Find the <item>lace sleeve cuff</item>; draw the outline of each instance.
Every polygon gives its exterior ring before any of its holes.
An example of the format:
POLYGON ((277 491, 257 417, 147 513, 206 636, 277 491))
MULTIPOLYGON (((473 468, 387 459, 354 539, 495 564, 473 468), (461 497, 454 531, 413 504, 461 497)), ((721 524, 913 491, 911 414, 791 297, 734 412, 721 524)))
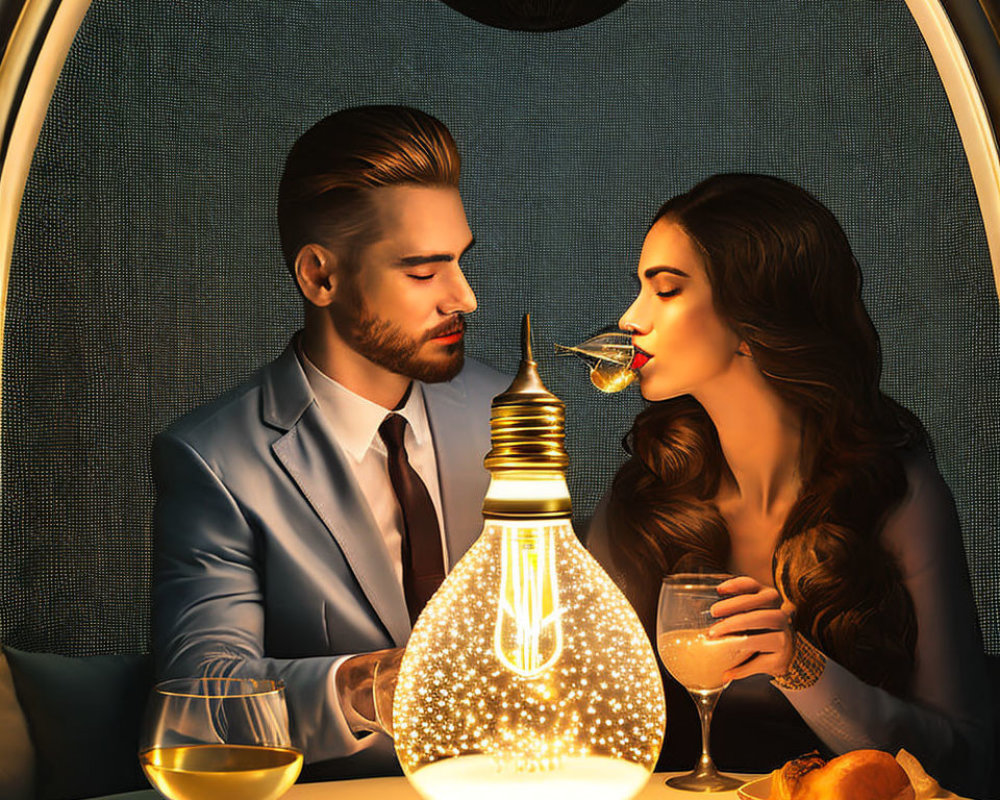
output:
POLYGON ((822 674, 826 665, 826 657, 810 642, 800 633, 796 632, 794 639, 794 647, 792 659, 786 672, 773 678, 772 683, 781 689, 800 690, 812 686, 822 674))

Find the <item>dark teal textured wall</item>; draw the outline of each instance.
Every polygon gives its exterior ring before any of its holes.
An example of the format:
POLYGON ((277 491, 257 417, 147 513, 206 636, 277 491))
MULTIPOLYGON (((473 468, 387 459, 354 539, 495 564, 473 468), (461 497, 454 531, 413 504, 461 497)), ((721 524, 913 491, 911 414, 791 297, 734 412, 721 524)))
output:
POLYGON ((933 64, 903 0, 635 0, 583 28, 544 34, 503 31, 476 24, 435 0, 95 1, 68 59, 41 137, 25 196, 11 278, 4 360, 3 469, 0 639, 16 646, 81 653, 144 648, 147 634, 148 533, 152 496, 146 457, 150 436, 176 416, 234 384, 280 350, 300 319, 298 302, 280 261, 273 218, 275 186, 287 148, 312 121, 346 104, 402 101, 431 111, 450 126, 464 155, 463 193, 477 241, 465 265, 481 302, 468 338, 472 354, 508 372, 516 367, 519 317, 532 311, 544 380, 567 402, 572 490, 578 517, 588 516, 623 456, 618 443, 641 404, 637 394, 604 398, 589 388, 579 368, 563 372, 549 356, 553 341, 571 342, 619 317, 635 291, 632 275, 647 220, 662 201, 711 173, 733 170, 775 173, 811 189, 842 219, 866 275, 865 295, 885 343, 885 388, 924 418, 937 443, 940 467, 956 493, 989 650, 1000 653, 995 576, 1000 501, 993 486, 1000 462, 998 307, 984 233, 961 143, 933 64))

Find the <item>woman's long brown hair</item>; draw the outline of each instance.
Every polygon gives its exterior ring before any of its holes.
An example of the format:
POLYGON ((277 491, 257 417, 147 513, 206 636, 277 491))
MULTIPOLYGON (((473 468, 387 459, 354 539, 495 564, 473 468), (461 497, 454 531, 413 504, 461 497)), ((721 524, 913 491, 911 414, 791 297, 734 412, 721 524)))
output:
MULTIPOLYGON (((884 522, 906 494, 907 482, 900 455, 906 448, 929 444, 919 419, 879 391, 881 356, 878 336, 861 300, 861 272, 840 224, 820 202, 799 187, 769 176, 730 174, 711 177, 662 206, 653 222, 666 219, 681 226, 701 251, 711 284, 716 311, 748 345, 754 361, 777 394, 801 413, 803 435, 801 473, 804 486, 782 529, 773 562, 775 585, 796 607, 796 628, 826 653, 867 682, 901 695, 907 691, 913 670, 917 620, 897 564, 879 541, 884 522)), ((624 443, 631 456, 614 479, 609 512, 614 558, 658 587, 661 575, 693 565, 724 570, 731 550, 726 525, 713 501, 728 470, 712 420, 692 397, 684 396, 652 404, 638 416, 624 443)))

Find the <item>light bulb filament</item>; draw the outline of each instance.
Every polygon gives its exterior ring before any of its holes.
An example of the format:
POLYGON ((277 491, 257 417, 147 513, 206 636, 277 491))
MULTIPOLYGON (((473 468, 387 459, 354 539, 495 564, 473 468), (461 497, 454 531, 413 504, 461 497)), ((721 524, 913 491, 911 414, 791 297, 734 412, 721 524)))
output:
POLYGON ((502 524, 501 573, 494 641, 496 657, 508 670, 525 677, 532 677, 544 671, 557 660, 562 650, 562 631, 556 570, 554 533, 551 526, 527 525, 502 524))

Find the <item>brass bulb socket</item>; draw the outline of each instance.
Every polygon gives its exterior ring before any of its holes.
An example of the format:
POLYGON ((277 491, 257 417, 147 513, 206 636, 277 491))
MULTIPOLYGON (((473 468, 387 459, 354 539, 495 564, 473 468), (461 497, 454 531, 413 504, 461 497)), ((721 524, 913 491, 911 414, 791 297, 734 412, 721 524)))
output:
POLYGON ((492 448, 483 462, 488 470, 564 470, 568 464, 568 456, 564 447, 564 407, 558 400, 530 404, 520 403, 493 406, 491 417, 492 448))
POLYGON ((492 498, 484 501, 482 512, 485 519, 510 520, 533 520, 562 518, 569 519, 572 513, 571 504, 569 498, 561 498, 542 500, 505 500, 492 498))

